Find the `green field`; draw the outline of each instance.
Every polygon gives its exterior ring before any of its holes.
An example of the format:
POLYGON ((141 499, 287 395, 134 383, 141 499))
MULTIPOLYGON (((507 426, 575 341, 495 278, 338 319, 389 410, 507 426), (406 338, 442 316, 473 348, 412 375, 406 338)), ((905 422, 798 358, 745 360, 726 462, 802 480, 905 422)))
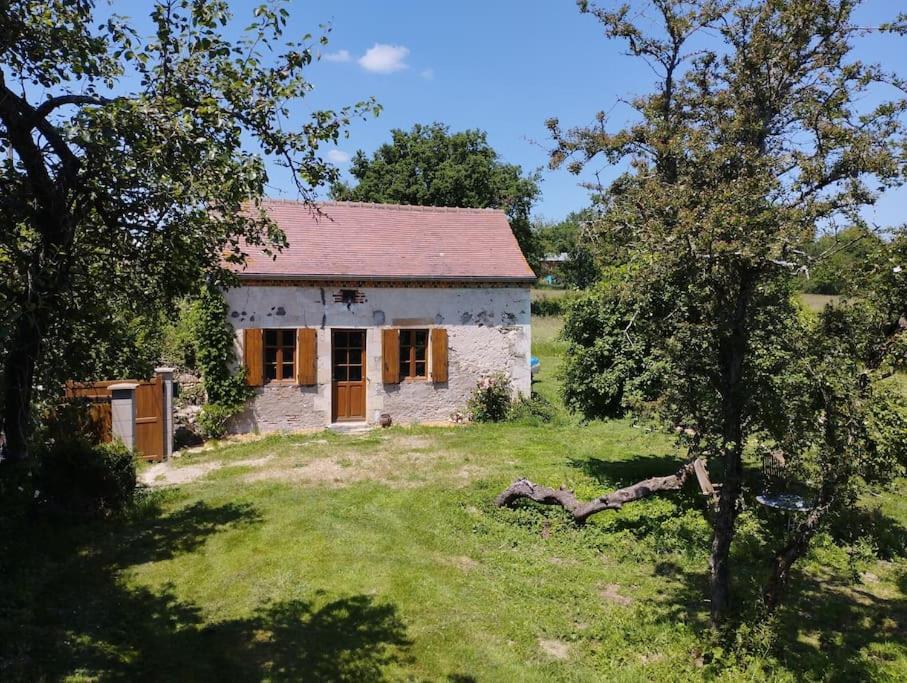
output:
MULTIPOLYGON (((677 461, 668 441, 627 421, 580 423, 562 413, 553 425, 503 424, 445 428, 390 429, 353 437, 325 433, 271 437, 185 456, 173 462, 185 483, 151 489, 129 518, 100 524, 30 528, 3 549, 18 560, 0 588, 0 680, 326 680, 474 681, 903 680, 907 677, 907 510, 905 481, 895 491, 865 501, 849 522, 822 537, 794 581, 794 599, 780 614, 773 646, 758 627, 732 648, 709 646, 704 593, 709 532, 703 501, 695 492, 649 499, 597 517, 579 529, 558 509, 525 505, 509 511, 493 507, 493 497, 517 476, 573 487, 584 497, 649 476, 673 471, 677 461)), ((765 567, 766 540, 757 510, 748 496, 737 542, 736 594, 749 600, 765 567)), ((557 368, 565 347, 557 338, 558 318, 535 321, 533 352, 543 360, 537 391, 557 401, 557 368)))

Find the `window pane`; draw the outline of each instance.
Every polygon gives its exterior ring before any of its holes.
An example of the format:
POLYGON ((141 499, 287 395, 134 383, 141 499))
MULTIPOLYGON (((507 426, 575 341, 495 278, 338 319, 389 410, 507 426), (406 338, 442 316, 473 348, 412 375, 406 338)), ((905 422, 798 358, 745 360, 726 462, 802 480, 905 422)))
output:
POLYGON ((277 367, 276 363, 265 364, 265 372, 266 378, 272 380, 277 378, 277 367))
POLYGON ((400 366, 400 373, 401 377, 406 377, 410 376, 410 364, 407 356, 407 359, 401 359, 400 366))
POLYGON ((348 368, 349 376, 349 381, 361 381, 362 377, 362 370, 361 366, 351 366, 348 368))
POLYGON ((277 350, 274 348, 265 349, 265 353, 264 360, 266 364, 271 363, 276 363, 277 350))
POLYGON ((417 361, 415 365, 415 376, 422 377, 426 377, 426 365, 425 361, 417 361))
POLYGON ((426 357, 426 346, 415 346, 415 357, 417 361, 425 361, 426 357))
POLYGON ((411 330, 400 330, 400 344, 401 348, 411 345, 411 330))
POLYGON ((278 343, 277 334, 278 330, 265 330, 265 337, 264 342, 266 346, 276 346, 278 343))
POLYGON ((282 377, 284 379, 291 379, 294 377, 294 373, 293 369, 294 365, 293 362, 284 362, 282 366, 283 370, 282 377))
POLYGON ((418 330, 414 331, 415 341, 414 343, 417 345, 426 346, 427 340, 428 330, 418 330))

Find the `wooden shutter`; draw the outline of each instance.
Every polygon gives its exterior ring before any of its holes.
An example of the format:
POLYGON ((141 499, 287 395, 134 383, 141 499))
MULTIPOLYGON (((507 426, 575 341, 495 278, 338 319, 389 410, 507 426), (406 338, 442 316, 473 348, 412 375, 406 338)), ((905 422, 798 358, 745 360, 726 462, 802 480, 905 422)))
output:
POLYGON ((317 337, 315 328, 297 328, 296 357, 296 383, 303 386, 312 386, 317 384, 317 337))
POLYGON ((442 328, 436 328, 431 330, 431 355, 432 381, 442 383, 448 382, 448 334, 446 329, 442 328))
POLYGON ((382 334, 383 376, 383 382, 389 384, 395 384, 400 382, 400 352, 399 329, 383 329, 382 334))
POLYGON ((246 372, 246 384, 252 386, 261 386, 264 382, 263 353, 263 334, 261 329, 248 329, 244 329, 243 354, 243 359, 246 372))

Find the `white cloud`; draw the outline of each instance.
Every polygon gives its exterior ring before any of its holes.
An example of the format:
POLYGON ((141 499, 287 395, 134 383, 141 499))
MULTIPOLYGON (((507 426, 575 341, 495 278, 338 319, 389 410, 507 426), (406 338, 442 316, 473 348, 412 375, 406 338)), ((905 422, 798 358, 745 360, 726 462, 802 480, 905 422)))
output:
POLYGON ((434 70, 431 68, 426 68, 420 72, 421 77, 426 80, 434 80, 434 70))
POLYGON ((368 49, 358 60, 359 65, 368 71, 376 73, 387 74, 408 68, 405 60, 411 51, 407 47, 376 43, 373 47, 368 49))
POLYGON ((349 154, 341 150, 335 148, 328 151, 327 156, 328 160, 333 163, 340 164, 345 164, 349 162, 351 158, 349 154))
POLYGON ((325 54, 323 57, 324 60, 330 62, 339 62, 343 63, 351 61, 352 56, 348 50, 343 49, 339 50, 340 51, 325 54))

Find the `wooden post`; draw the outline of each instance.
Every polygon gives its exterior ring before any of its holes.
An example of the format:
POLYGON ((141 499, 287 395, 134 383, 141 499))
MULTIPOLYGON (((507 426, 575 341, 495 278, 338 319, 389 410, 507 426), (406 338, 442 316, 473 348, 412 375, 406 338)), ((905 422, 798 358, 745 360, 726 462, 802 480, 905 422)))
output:
POLYGON ((164 434, 163 442, 164 446, 163 459, 168 460, 173 452, 173 435, 174 431, 173 414, 173 378, 174 368, 166 367, 160 367, 154 369, 163 390, 163 412, 162 419, 164 434))

